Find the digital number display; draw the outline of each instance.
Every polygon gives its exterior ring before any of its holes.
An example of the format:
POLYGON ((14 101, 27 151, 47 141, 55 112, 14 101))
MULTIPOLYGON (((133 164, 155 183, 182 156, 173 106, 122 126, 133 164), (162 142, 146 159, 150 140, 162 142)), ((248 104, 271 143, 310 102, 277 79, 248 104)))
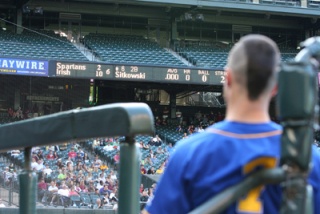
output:
POLYGON ((155 67, 147 66, 125 65, 117 65, 98 63, 85 63, 63 62, 55 62, 55 73, 51 76, 62 77, 99 79, 112 80, 119 80, 148 82, 174 83, 189 84, 218 85, 222 85, 225 80, 225 72, 221 70, 204 69, 186 68, 155 67))

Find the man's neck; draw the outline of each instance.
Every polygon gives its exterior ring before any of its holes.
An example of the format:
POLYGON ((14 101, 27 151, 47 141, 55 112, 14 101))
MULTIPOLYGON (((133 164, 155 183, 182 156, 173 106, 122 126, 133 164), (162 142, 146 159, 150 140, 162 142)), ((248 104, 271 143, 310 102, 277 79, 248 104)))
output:
POLYGON ((239 99, 227 107, 226 118, 226 120, 250 123, 259 123, 268 122, 271 120, 270 119, 268 111, 268 105, 258 101, 254 102, 242 99, 239 99))

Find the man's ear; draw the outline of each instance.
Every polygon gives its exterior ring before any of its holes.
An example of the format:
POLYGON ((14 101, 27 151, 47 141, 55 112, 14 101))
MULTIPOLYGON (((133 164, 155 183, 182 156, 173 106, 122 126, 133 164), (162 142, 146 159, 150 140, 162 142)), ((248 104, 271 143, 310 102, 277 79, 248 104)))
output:
POLYGON ((277 95, 278 91, 278 85, 275 85, 272 90, 271 92, 271 96, 274 97, 277 95))
POLYGON ((231 74, 232 76, 231 72, 232 71, 228 68, 225 69, 226 73, 225 78, 226 84, 227 86, 231 86, 232 82, 231 74))

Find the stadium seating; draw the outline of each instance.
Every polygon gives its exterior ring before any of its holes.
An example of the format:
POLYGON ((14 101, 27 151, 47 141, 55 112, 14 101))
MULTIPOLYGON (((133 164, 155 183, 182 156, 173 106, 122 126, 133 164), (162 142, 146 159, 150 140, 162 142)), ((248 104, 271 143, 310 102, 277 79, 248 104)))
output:
POLYGON ((212 43, 206 43, 196 42, 194 43, 189 43, 179 46, 178 45, 175 49, 179 54, 180 55, 185 58, 194 65, 198 67, 207 68, 223 68, 226 64, 227 57, 229 52, 230 48, 229 46, 222 46, 218 44, 212 43))
POLYGON ((37 31, 25 31, 21 34, 16 34, 5 31, 0 31, 0 56, 5 57, 19 57, 41 59, 71 60, 84 61, 89 61, 71 42, 69 42, 66 38, 56 34, 52 31, 39 30, 37 31))
MULTIPOLYGON (((213 68, 222 69, 226 66, 228 54, 231 48, 232 47, 222 47, 216 44, 207 44, 203 45, 195 44, 197 45, 189 45, 185 47, 177 47, 176 50, 181 56, 185 58, 193 64, 198 67, 207 68, 213 68)), ((296 49, 286 48, 280 48, 282 59, 282 61, 289 61, 293 59, 297 53, 296 49)))
POLYGON ((94 52, 103 61, 113 63, 132 63, 152 65, 181 66, 185 65, 183 62, 161 47, 157 43, 144 38, 140 36, 126 35, 117 35, 95 34, 88 34, 84 39, 84 43, 86 47, 94 52))

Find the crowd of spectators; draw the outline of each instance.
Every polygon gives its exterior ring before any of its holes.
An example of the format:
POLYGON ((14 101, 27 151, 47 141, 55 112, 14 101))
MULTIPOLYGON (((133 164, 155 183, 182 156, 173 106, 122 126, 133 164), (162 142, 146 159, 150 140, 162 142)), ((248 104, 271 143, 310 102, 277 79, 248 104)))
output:
MULTIPOLYGON (((82 206, 94 208, 98 197, 102 202, 100 208, 116 209, 117 206, 118 184, 117 172, 115 171, 97 156, 84 151, 80 145, 76 143, 70 143, 57 146, 37 147, 32 147, 32 155, 31 168, 38 176, 38 188, 37 201, 47 206, 75 206, 79 207, 82 206)), ((2 173, 2 177, 5 186, 17 178, 16 168, 12 163, 9 167, 5 167, 5 169, 2 173)), ((20 154, 15 150, 11 150, 11 156, 17 156, 20 154)))
MULTIPOLYGON (((97 153, 92 154, 87 152, 77 143, 62 144, 58 146, 36 147, 32 148, 32 159, 31 168, 39 175, 38 190, 38 202, 50 206, 88 206, 94 208, 105 208, 116 209, 118 192, 117 166, 120 160, 119 145, 121 138, 106 138, 102 139, 94 139, 92 143, 92 151, 96 151, 98 147, 112 155, 112 161, 101 160, 97 153)), ((173 149, 171 142, 167 144, 157 135, 146 140, 138 140, 137 144, 140 148, 142 152, 142 156, 140 168, 141 174, 152 175, 161 175, 165 169, 168 158, 173 149)), ((177 114, 178 125, 176 131, 184 134, 183 139, 194 133, 203 131, 205 127, 223 119, 223 114, 219 113, 202 114, 200 111, 195 114, 190 124, 186 125, 182 112, 178 110, 177 114)), ((17 175, 16 169, 7 167, 3 174, 4 179, 6 183, 10 183, 12 179, 16 179, 17 175)), ((140 190, 140 201, 143 203, 147 202, 153 195, 153 187, 140 190)), ((11 150, 11 157, 17 157, 23 155, 19 150, 11 150)), ((163 121, 168 121, 168 110, 165 108, 163 121)), ((168 126, 167 122, 160 122, 160 126, 168 126)))

